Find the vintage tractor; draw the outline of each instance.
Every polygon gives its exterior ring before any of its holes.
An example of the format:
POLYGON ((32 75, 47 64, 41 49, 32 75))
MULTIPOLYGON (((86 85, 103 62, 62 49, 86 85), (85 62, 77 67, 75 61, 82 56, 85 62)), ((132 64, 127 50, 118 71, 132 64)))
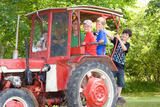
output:
POLYGON ((59 7, 43 9, 30 13, 26 15, 27 18, 32 20, 31 29, 31 36, 30 49, 28 53, 28 48, 27 41, 25 38, 26 54, 26 59, 0 59, 0 107, 45 107, 46 104, 50 107, 54 105, 70 107, 81 107, 85 106, 90 107, 114 107, 116 102, 116 83, 111 71, 117 71, 117 69, 111 58, 111 57, 102 55, 98 56, 85 55, 85 47, 80 45, 81 41, 80 28, 80 23, 87 19, 91 19, 94 23, 98 17, 102 17, 106 19, 106 20, 113 19, 117 28, 118 33, 120 18, 124 13, 113 10, 96 6, 92 6, 80 5, 81 6, 63 7, 59 7), (80 44, 76 47, 71 47, 72 20, 76 17, 78 18, 78 26, 79 32, 78 36, 79 40, 77 42, 80 44), (54 40, 59 37, 64 39, 57 44, 54 44, 54 40), (118 22, 114 19, 117 17, 119 18, 118 22))

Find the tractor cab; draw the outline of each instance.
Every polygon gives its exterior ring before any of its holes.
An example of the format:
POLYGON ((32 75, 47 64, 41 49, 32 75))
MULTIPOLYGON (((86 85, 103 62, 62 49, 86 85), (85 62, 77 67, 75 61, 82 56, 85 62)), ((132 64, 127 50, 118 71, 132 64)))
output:
POLYGON ((32 30, 31 34, 30 53, 30 58, 45 58, 47 61, 56 62, 56 61, 58 57, 58 60, 62 59, 63 60, 69 60, 71 56, 78 55, 84 55, 85 53, 85 49, 81 44, 81 38, 80 27, 84 20, 89 19, 95 22, 98 17, 102 17, 106 19, 106 20, 110 19, 114 19, 118 32, 119 25, 115 20, 116 17, 121 17, 124 13, 113 10, 108 9, 95 6, 88 6, 83 5, 79 6, 75 6, 63 8, 50 8, 39 10, 35 12, 30 13, 25 16, 32 20, 32 30), (75 47, 71 47, 72 24, 72 22, 75 17, 76 18, 78 19, 78 37, 77 41, 76 41, 78 45, 75 47))
POLYGON ((42 57, 46 59, 58 57, 65 58, 70 55, 69 54, 68 52, 70 45, 69 47, 68 41, 69 43, 69 30, 71 30, 71 28, 69 28, 69 11, 65 10, 67 9, 62 9, 56 8, 58 9, 45 9, 41 11, 37 11, 35 15, 32 14, 32 30, 31 34, 30 53, 30 58, 42 58, 42 57))

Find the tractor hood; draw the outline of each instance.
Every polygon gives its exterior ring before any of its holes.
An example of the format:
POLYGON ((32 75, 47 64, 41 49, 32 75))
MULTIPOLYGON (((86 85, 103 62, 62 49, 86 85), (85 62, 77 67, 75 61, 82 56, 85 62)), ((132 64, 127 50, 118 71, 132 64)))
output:
MULTIPOLYGON (((0 59, 0 73, 3 73, 1 72, 6 73, 20 72, 24 72, 24 71, 26 68, 26 59, 0 59)), ((45 61, 42 59, 29 59, 29 69, 33 72, 40 71, 44 66, 45 65, 45 61)))

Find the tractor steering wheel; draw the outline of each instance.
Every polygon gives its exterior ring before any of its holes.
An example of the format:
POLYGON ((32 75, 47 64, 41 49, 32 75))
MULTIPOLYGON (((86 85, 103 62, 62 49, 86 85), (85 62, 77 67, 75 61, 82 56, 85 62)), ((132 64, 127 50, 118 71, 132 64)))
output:
POLYGON ((88 46, 93 45, 97 44, 95 45, 101 45, 105 46, 107 45, 103 43, 93 42, 88 44, 90 45, 88 46))

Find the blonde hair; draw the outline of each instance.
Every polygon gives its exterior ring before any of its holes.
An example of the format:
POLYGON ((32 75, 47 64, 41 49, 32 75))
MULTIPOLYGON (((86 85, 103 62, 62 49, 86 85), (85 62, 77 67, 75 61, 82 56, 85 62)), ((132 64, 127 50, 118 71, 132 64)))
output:
POLYGON ((101 23, 103 25, 107 24, 106 23, 106 20, 104 18, 100 17, 98 18, 97 18, 96 22, 101 23))

